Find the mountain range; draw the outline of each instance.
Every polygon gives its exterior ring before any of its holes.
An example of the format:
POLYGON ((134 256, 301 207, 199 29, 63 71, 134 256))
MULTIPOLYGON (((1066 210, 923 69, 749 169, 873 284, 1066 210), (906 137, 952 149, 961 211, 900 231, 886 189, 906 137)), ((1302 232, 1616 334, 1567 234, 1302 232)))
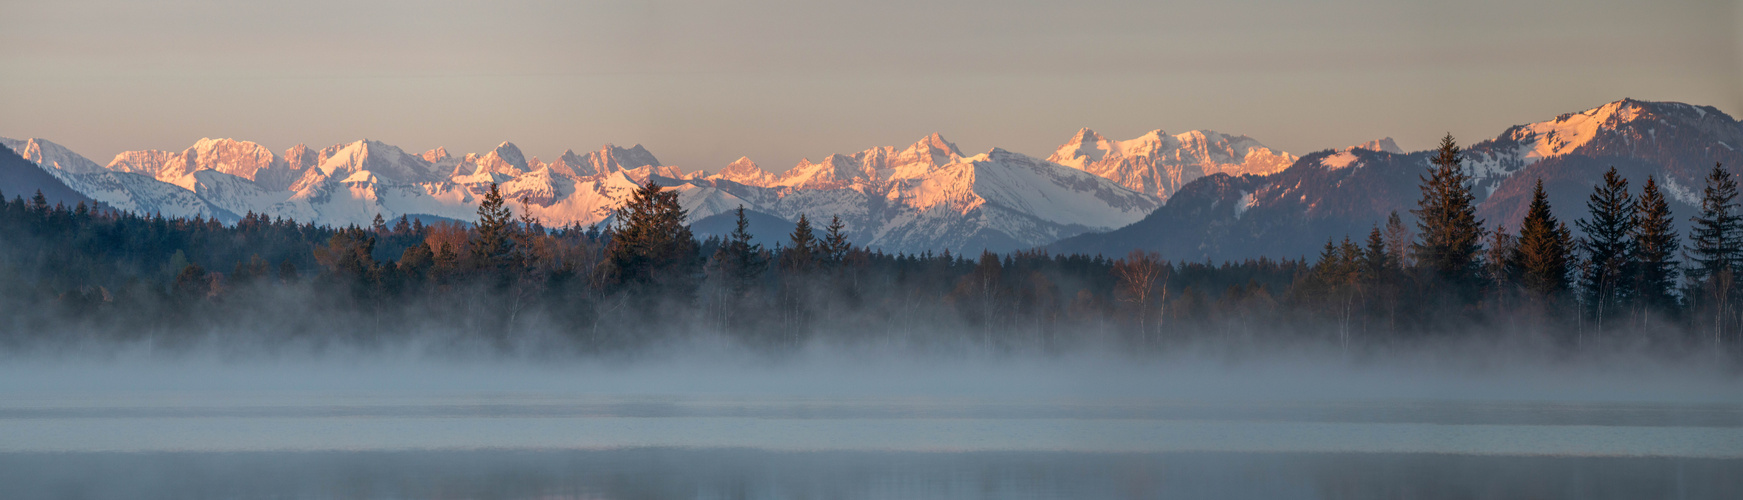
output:
MULTIPOLYGON (((884 146, 801 161, 781 174, 768 171, 744 157, 710 174, 663 164, 646 148, 608 145, 582 155, 568 150, 547 163, 506 142, 487 152, 455 156, 442 147, 415 154, 379 141, 362 140, 316 150, 300 144, 279 154, 251 141, 206 138, 181 151, 128 151, 103 166, 45 139, 0 140, 42 171, 0 170, 0 190, 13 195, 40 188, 51 198, 99 202, 120 210, 232 221, 249 212, 332 225, 366 225, 376 217, 471 220, 482 195, 495 182, 516 209, 554 226, 604 223, 635 187, 650 181, 677 191, 698 235, 720 235, 731 230, 731 211, 745 206, 760 241, 777 243, 802 215, 819 227, 838 216, 854 243, 891 252, 1010 250, 1033 248, 1119 256, 1135 248, 1158 251, 1171 259, 1208 260, 1313 255, 1327 239, 1362 237, 1394 211, 1409 220, 1431 152, 1404 152, 1390 138, 1298 156, 1272 149, 1249 137, 1200 130, 1171 135, 1158 129, 1128 140, 1112 140, 1084 127, 1044 159, 995 148, 970 156, 936 133, 905 147, 884 146)), ((1543 179, 1559 216, 1568 223, 1584 215, 1583 202, 1604 171, 1614 166, 1637 187, 1650 175, 1664 188, 1680 223, 1694 213, 1705 175, 1716 161, 1734 167, 1743 162, 1743 124, 1713 107, 1627 99, 1513 128, 1466 147, 1464 159, 1486 227, 1518 226, 1535 180, 1543 179)))
POLYGON ((608 144, 586 155, 567 150, 550 163, 527 155, 508 141, 483 154, 451 155, 444 147, 414 154, 380 141, 362 140, 316 150, 301 144, 279 153, 251 141, 206 138, 181 151, 129 151, 116 155, 105 167, 43 138, 0 141, 77 193, 118 209, 180 217, 201 216, 230 222, 249 212, 331 225, 368 225, 375 217, 470 220, 489 185, 496 183, 516 210, 533 215, 548 225, 592 225, 605 221, 635 187, 650 181, 677 191, 700 235, 731 224, 703 223, 742 206, 754 214, 758 232, 786 231, 803 215, 821 226, 838 217, 855 243, 892 252, 1011 250, 1031 248, 1086 232, 1112 230, 1137 221, 1161 205, 1179 184, 1213 172, 1269 173, 1294 157, 1269 150, 1251 138, 1200 130, 1170 137, 1157 131, 1130 141, 1110 142, 1085 129, 1057 152, 1055 162, 998 149, 970 156, 936 133, 903 148, 885 146, 808 160, 776 175, 743 157, 710 175, 663 164, 641 145, 624 148, 608 144))
MULTIPOLYGON (((1394 210, 1414 229, 1412 210, 1420 197, 1420 179, 1430 166, 1431 151, 1405 153, 1387 140, 1339 150, 1326 150, 1305 155, 1283 171, 1267 175, 1212 174, 1184 186, 1164 206, 1138 222, 1115 231, 1081 235, 1048 245, 1052 251, 1121 255, 1135 248, 1157 251, 1172 259, 1211 261, 1261 257, 1310 257, 1318 253, 1328 239, 1352 238, 1360 242, 1394 210)), ((1697 212, 1706 176, 1717 162, 1735 175, 1743 161, 1743 124, 1713 107, 1626 99, 1540 122, 1510 127, 1494 138, 1467 145, 1463 155, 1465 171, 1471 175, 1478 215, 1488 229, 1502 227, 1517 233, 1537 180, 1542 178, 1555 214, 1577 232, 1576 220, 1586 216, 1585 201, 1609 167, 1616 167, 1636 196, 1649 175, 1660 185, 1685 236, 1688 219, 1697 212)))

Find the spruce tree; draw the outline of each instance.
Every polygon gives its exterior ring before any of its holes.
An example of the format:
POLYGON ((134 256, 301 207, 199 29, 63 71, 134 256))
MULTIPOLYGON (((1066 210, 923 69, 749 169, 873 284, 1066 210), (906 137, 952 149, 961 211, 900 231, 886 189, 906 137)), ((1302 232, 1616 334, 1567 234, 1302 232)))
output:
POLYGON ((761 244, 754 243, 748 229, 748 222, 742 205, 736 209, 735 229, 721 247, 721 264, 729 282, 729 290, 738 295, 742 295, 761 275, 767 264, 763 254, 763 248, 761 244))
POLYGON ((496 183, 492 183, 489 190, 485 195, 477 211, 478 218, 474 225, 474 235, 469 245, 472 259, 471 264, 478 268, 499 273, 506 268, 513 248, 512 227, 514 220, 511 210, 506 206, 496 183))
POLYGON ((1394 265, 1391 261, 1391 256, 1383 235, 1379 227, 1375 226, 1371 231, 1362 255, 1362 272, 1367 281, 1374 282, 1381 279, 1394 265))
POLYGON ((1482 222, 1475 217, 1474 197, 1471 192, 1469 176, 1463 171, 1460 148, 1449 133, 1444 137, 1432 162, 1434 166, 1421 181, 1422 196, 1417 209, 1412 211, 1418 218, 1418 227, 1422 239, 1413 246, 1417 264, 1428 271, 1459 298, 1467 302, 1474 300, 1477 287, 1480 283, 1480 261, 1482 222))
POLYGON ((818 249, 818 245, 807 216, 805 214, 801 214, 790 237, 788 246, 782 251, 781 264, 783 269, 792 272, 805 272, 811 270, 816 264, 818 249))
POLYGON ((1539 300, 1553 300, 1569 288, 1569 256, 1572 244, 1571 231, 1553 216, 1540 178, 1534 190, 1533 198, 1525 218, 1522 222, 1517 244, 1513 253, 1512 266, 1522 288, 1539 300))
POLYGON ((1635 275, 1638 304, 1651 310, 1666 311, 1676 307, 1675 291, 1677 274, 1680 264, 1675 258, 1680 248, 1679 239, 1669 207, 1653 178, 1649 176, 1639 197, 1633 234, 1633 260, 1636 264, 1635 275))
POLYGON ((615 210, 611 240, 606 249, 606 269, 608 282, 637 293, 652 295, 666 293, 680 298, 694 291, 699 264, 697 244, 689 227, 684 223, 688 212, 679 205, 677 191, 665 191, 656 183, 650 181, 633 192, 628 203, 615 210))
POLYGON ((1739 213, 1737 182, 1720 164, 1716 164, 1708 177, 1702 198, 1700 214, 1692 218, 1690 260, 1694 267, 1690 271, 1691 277, 1705 281, 1723 271, 1734 270, 1743 249, 1743 214, 1739 213))
POLYGON ((1694 266, 1687 271, 1703 291, 1703 298, 1707 308, 1713 315, 1713 339, 1715 349, 1720 349, 1725 330, 1725 320, 1731 313, 1732 290, 1735 286, 1736 268, 1743 245, 1743 217, 1739 213, 1737 184, 1734 178, 1716 163, 1708 178, 1703 194, 1700 214, 1692 218, 1690 260, 1694 266))
POLYGON ((826 232, 821 244, 821 248, 825 260, 832 266, 839 266, 853 248, 844 231, 845 227, 838 216, 832 216, 831 222, 826 228, 826 232))
POLYGON ((1632 295, 1634 263, 1633 236, 1636 219, 1636 207, 1627 189, 1627 180, 1619 176, 1613 166, 1603 177, 1604 182, 1595 188, 1586 204, 1590 220, 1582 219, 1576 221, 1576 226, 1585 234, 1579 241, 1579 248, 1585 256, 1586 264, 1580 280, 1581 296, 1591 317, 1596 320, 1598 328, 1603 328, 1606 317, 1622 309, 1632 295))

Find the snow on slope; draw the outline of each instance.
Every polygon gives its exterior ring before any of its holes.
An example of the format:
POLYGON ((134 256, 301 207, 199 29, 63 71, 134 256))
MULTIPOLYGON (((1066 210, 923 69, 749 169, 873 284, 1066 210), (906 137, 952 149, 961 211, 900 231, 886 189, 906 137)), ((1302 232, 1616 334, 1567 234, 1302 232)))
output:
POLYGON ((0 142, 34 163, 76 191, 118 209, 144 214, 161 214, 167 217, 218 217, 225 220, 233 219, 235 215, 206 201, 188 189, 159 181, 148 175, 107 170, 86 158, 50 141, 35 138, 24 140, 0 138, 0 142))
MULTIPOLYGON (((485 153, 456 158, 440 147, 415 156, 389 144, 366 140, 331 146, 318 151, 299 145, 279 156, 255 143, 225 139, 204 139, 180 153, 145 151, 123 153, 110 163, 114 171, 95 168, 105 178, 71 182, 119 208, 177 216, 254 213, 333 225, 368 225, 378 214, 388 219, 412 212, 464 220, 474 217, 477 203, 494 181, 515 211, 528 213, 549 225, 596 224, 606 220, 640 184, 653 181, 677 192, 692 221, 729 212, 740 206, 794 220, 803 215, 822 221, 841 216, 855 242, 893 251, 1024 249, 1085 231, 1109 229, 1135 221, 1160 203, 1155 197, 1136 192, 1093 174, 999 149, 968 157, 937 133, 904 148, 882 147, 806 162, 777 177, 744 158, 709 178, 661 164, 642 147, 622 148, 610 145, 583 156, 569 150, 549 164, 530 158, 508 141, 485 153), (267 184, 268 174, 278 175, 279 188, 267 184)), ((77 165, 77 155, 65 156, 64 164, 77 165)))
POLYGON ((1140 219, 1159 204, 1156 200, 1122 187, 1109 180, 1076 170, 1063 168, 1035 158, 995 148, 990 151, 942 167, 934 174, 919 180, 915 189, 906 190, 905 195, 893 198, 922 211, 943 205, 959 213, 986 203, 1027 214, 1053 223, 1103 229, 1123 226, 1140 219))
POLYGON ((754 162, 747 157, 741 157, 707 179, 725 180, 751 186, 767 187, 776 179, 775 175, 764 170, 754 162))
POLYGON ((191 179, 190 186, 182 186, 188 188, 200 198, 213 205, 235 214, 244 214, 250 212, 260 212, 260 209, 285 201, 291 193, 287 191, 268 190, 242 177, 214 169, 205 169, 188 174, 186 178, 191 179))
POLYGON ((47 140, 35 138, 23 140, 0 138, 0 143, 15 151, 19 155, 49 170, 77 174, 100 173, 106 170, 90 160, 60 145, 47 140))
POLYGON ((211 170, 228 174, 259 183, 263 189, 274 191, 286 189, 302 172, 294 170, 269 149, 256 143, 225 138, 221 139, 202 138, 191 147, 179 153, 152 150, 146 151, 130 151, 119 154, 107 165, 109 170, 139 173, 192 190, 197 180, 192 176, 195 172, 211 170))
POLYGON ((1081 170, 1112 180, 1128 188, 1165 200, 1185 184, 1203 176, 1219 173, 1234 175, 1275 173, 1290 166, 1297 158, 1291 154, 1271 150, 1252 138, 1244 136, 1232 136, 1211 131, 1192 131, 1170 136, 1159 130, 1154 130, 1132 140, 1120 141, 1110 140, 1087 128, 1083 128, 1049 157, 1049 161, 1081 170))
POLYGON ((1354 150, 1364 150, 1397 154, 1405 154, 1389 136, 1382 139, 1371 141, 1345 149, 1340 152, 1326 156, 1320 159, 1319 163, 1328 169, 1334 170, 1348 168, 1360 160, 1354 150))

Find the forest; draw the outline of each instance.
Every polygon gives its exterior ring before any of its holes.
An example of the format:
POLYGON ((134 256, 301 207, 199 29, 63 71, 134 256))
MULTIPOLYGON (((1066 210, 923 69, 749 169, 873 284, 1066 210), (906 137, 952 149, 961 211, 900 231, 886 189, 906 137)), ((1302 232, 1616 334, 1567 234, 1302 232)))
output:
POLYGON ((1111 345, 1132 353, 1159 352, 1207 342, 1239 346, 1281 346, 1310 343, 1360 351, 1441 338, 1518 342, 1564 351, 1614 345, 1682 353, 1707 351, 1735 357, 1743 319, 1737 275, 1743 271, 1743 214, 1734 177, 1715 164, 1685 238, 1653 177, 1639 180, 1638 192, 1612 168, 1571 227, 1548 203, 1540 181, 1527 216, 1512 228, 1478 219, 1457 143, 1448 135, 1421 179, 1421 197, 1409 225, 1397 212, 1367 233, 1327 242, 1319 255, 1218 263, 1170 261, 1166 256, 1136 250, 1124 256, 1054 255, 1038 250, 998 254, 891 254, 850 243, 839 220, 800 220, 785 242, 772 248, 753 243, 741 208, 737 230, 727 237, 694 238, 676 194, 650 182, 636 191, 605 225, 551 228, 521 214, 490 185, 472 223, 377 218, 370 227, 325 227, 248 213, 236 224, 49 204, 41 194, 0 193, 0 349, 12 351, 137 342, 165 349, 217 340, 269 345, 381 345, 409 341, 538 353, 622 352, 704 334, 775 352, 796 350, 813 341, 936 348, 1063 351, 1087 345, 1111 345))

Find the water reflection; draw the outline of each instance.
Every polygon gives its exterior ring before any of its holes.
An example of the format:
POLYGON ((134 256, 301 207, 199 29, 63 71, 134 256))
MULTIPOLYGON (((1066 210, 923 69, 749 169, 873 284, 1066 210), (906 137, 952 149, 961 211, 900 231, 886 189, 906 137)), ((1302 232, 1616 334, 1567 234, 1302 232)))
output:
POLYGON ((1143 454, 1034 452, 910 453, 900 452, 783 452, 737 449, 644 448, 616 450, 523 451, 506 450, 369 452, 112 453, 0 453, 0 496, 7 498, 549 498, 603 499, 870 498, 1266 498, 1743 498, 1743 462, 1723 459, 1450 455, 1446 454, 1188 453, 1143 454))

